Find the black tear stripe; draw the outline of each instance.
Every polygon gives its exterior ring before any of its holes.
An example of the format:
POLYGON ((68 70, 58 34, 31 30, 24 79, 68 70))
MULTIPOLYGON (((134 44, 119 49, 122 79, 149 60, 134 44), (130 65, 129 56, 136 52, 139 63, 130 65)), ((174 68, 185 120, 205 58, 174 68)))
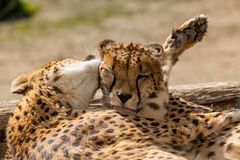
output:
POLYGON ((138 84, 138 82, 141 77, 139 75, 136 80, 136 86, 137 90, 138 102, 138 106, 140 102, 141 95, 138 84))
POLYGON ((117 63, 117 57, 115 56, 113 57, 112 70, 116 69, 115 68, 115 64, 117 63))
POLYGON ((111 93, 112 91, 112 90, 116 82, 116 78, 114 74, 113 77, 114 75, 113 80, 113 81, 111 85, 109 90, 110 90, 111 93))
MULTIPOLYGON (((136 80, 137 96, 138 96, 138 106, 140 103, 141 94, 139 89, 138 82, 141 77, 140 78, 139 74, 136 80)), ((140 57, 137 57, 137 61, 138 67, 141 73, 142 70, 141 61, 140 57)))

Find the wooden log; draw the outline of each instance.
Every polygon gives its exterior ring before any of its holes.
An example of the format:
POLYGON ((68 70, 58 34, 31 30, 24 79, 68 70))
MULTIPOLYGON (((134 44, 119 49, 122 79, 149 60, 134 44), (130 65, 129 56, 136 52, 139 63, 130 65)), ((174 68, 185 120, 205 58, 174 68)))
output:
MULTIPOLYGON (((189 85, 184 85, 170 86, 169 88, 170 92, 174 93, 174 94, 184 98, 185 99, 193 102, 196 103, 204 105, 205 104, 217 103, 218 102, 230 100, 236 98, 240 98, 240 83, 238 82, 214 82, 210 83, 206 83, 189 85)), ((240 99, 239 102, 240 104, 240 99)))

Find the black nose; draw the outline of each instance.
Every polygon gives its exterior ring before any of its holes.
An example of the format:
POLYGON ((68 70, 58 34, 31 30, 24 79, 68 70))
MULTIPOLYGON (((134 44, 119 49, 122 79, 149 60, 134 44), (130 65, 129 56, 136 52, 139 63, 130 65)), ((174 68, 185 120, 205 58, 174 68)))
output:
POLYGON ((122 103, 125 103, 126 101, 132 97, 133 96, 127 93, 119 93, 117 94, 122 103))

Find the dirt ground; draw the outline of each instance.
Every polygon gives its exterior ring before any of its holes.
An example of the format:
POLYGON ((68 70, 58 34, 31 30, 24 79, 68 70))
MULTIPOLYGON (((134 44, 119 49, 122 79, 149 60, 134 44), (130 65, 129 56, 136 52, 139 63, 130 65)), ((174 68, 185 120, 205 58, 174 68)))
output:
POLYGON ((31 71, 52 60, 56 60, 66 58, 81 58, 87 54, 96 52, 96 46, 98 42, 106 38, 110 38, 122 42, 137 42, 141 43, 158 42, 162 43, 171 31, 173 27, 196 15, 205 14, 210 17, 208 33, 204 40, 199 44, 187 51, 181 58, 173 70, 170 82, 171 85, 179 84, 198 83, 214 81, 236 81, 240 80, 240 69, 239 65, 240 59, 239 47, 240 43, 240 0, 234 0, 174 0, 88 0, 50 0, 46 1, 38 0, 32 0, 39 7, 39 11, 34 17, 14 22, 0 23, 0 101, 19 98, 10 93, 10 88, 11 82, 18 74, 31 71))

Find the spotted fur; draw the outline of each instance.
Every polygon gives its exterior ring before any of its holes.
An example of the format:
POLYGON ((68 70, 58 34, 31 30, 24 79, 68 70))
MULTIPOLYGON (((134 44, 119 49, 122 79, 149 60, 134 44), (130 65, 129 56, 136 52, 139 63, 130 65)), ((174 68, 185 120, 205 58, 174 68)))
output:
MULTIPOLYGON (((238 157, 240 156, 237 150, 239 149, 237 143, 228 144, 227 149, 223 148, 227 145, 224 145, 219 148, 218 144, 208 138, 215 136, 215 138, 220 140, 216 135, 222 134, 222 137, 227 138, 228 134, 224 128, 230 127, 229 130, 235 130, 231 125, 235 123, 237 125, 240 120, 240 109, 218 112, 213 112, 210 108, 194 104, 186 101, 173 95, 168 93, 166 82, 164 81, 163 70, 162 71, 163 64, 158 52, 151 47, 133 43, 126 45, 109 40, 104 40, 100 46, 100 52, 103 62, 102 68, 100 73, 101 81, 101 86, 103 89, 105 97, 109 97, 105 103, 109 103, 114 108, 127 117, 143 132, 153 139, 153 141, 159 145, 166 144, 171 146, 170 148, 176 151, 176 156, 180 154, 177 151, 182 151, 185 158, 194 159, 226 159, 229 157, 238 157), (219 150, 204 150, 207 149, 199 146, 206 146, 211 147, 218 145, 218 149, 219 150), (217 152, 215 151, 222 150, 222 156, 219 156, 217 152), (132 119, 132 115, 138 116, 132 119)), ((240 137, 237 133, 236 137, 240 137)))
MULTIPOLYGON (((84 159, 91 159, 98 160, 105 159, 109 160, 116 159, 131 159, 135 160, 140 159, 184 160, 189 159, 217 159, 217 151, 223 151, 222 159, 229 159, 238 158, 238 144, 232 140, 239 137, 238 126, 238 122, 240 119, 240 114, 239 110, 235 110, 220 112, 212 112, 209 108, 193 104, 168 93, 166 79, 167 70, 163 67, 168 63, 163 63, 164 58, 172 52, 167 52, 159 45, 140 45, 136 44, 122 45, 108 40, 100 43, 100 53, 104 61, 103 69, 100 74, 101 81, 101 85, 107 98, 106 103, 112 105, 113 97, 106 95, 122 87, 123 91, 132 91, 137 98, 131 102, 138 105, 130 105, 125 107, 130 109, 122 109, 122 104, 114 104, 117 110, 110 109, 84 112, 77 115, 71 114, 72 110, 85 107, 98 87, 99 78, 97 73, 99 64, 99 60, 93 60, 82 62, 72 60, 68 60, 57 62, 53 62, 38 70, 29 75, 19 76, 12 84, 12 92, 24 94, 23 98, 17 106, 12 117, 10 118, 7 131, 7 136, 8 146, 14 159, 69 159, 73 160, 84 159), (140 57, 142 68, 140 79, 143 78, 140 83, 144 85, 137 85, 126 79, 129 78, 136 82, 137 77, 140 70, 137 56, 140 57), (121 75, 125 81, 120 87, 116 87, 120 77, 115 77, 117 71, 121 71, 117 76, 121 75), (146 73, 153 73, 153 76, 146 76, 146 73), (114 55, 117 60, 113 63, 114 55), (127 71, 132 74, 126 76, 127 71), (127 88, 131 84, 132 88, 127 88), (153 62, 154 66, 149 62, 153 62), (116 67, 116 71, 112 69, 116 67)), ((133 97, 128 94, 121 95, 126 102, 133 97)))

